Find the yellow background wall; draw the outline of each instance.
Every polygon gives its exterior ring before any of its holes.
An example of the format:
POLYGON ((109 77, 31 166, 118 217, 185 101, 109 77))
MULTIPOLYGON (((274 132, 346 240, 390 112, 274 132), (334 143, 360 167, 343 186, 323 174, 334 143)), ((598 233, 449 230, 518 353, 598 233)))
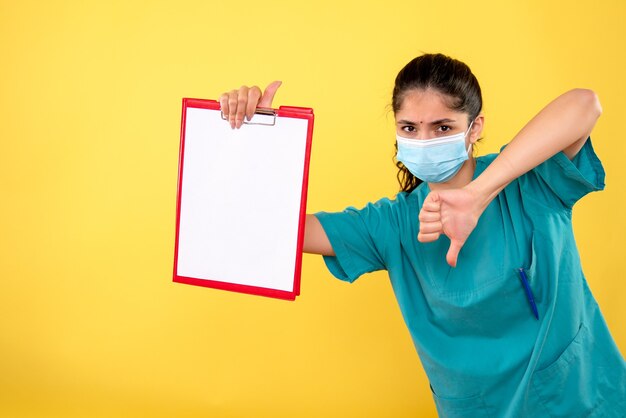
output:
POLYGON ((221 92, 245 84, 265 85, 275 79, 284 81, 274 104, 312 106, 316 116, 307 211, 336 210, 395 194, 397 188, 393 164, 393 116, 387 108, 396 71, 422 52, 444 52, 468 63, 482 84, 485 101, 486 129, 480 153, 494 152, 548 101, 571 87, 590 87, 598 93, 605 110, 593 134, 594 143, 607 171, 607 191, 587 196, 575 209, 575 227, 587 278, 622 352, 626 350, 624 257, 626 157, 625 5, 619 0, 597 2, 491 1, 243 1, 0 1, 0 174, 2 196, 0 226, 0 417, 392 417, 436 416, 427 383, 385 275, 377 272, 348 285, 330 277, 320 257, 305 255, 300 298, 289 302, 172 283, 181 97, 217 98, 221 92))

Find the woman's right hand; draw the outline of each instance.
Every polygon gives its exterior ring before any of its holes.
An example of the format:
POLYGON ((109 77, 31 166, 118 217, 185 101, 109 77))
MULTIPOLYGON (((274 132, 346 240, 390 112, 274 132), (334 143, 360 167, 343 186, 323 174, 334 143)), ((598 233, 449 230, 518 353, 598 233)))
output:
POLYGON ((244 117, 249 121, 253 116, 257 107, 271 108, 273 99, 276 92, 282 83, 281 81, 274 81, 268 85, 263 93, 258 86, 247 87, 243 86, 239 89, 228 92, 221 95, 219 100, 222 112, 224 116, 229 122, 232 129, 239 129, 244 121, 244 117))

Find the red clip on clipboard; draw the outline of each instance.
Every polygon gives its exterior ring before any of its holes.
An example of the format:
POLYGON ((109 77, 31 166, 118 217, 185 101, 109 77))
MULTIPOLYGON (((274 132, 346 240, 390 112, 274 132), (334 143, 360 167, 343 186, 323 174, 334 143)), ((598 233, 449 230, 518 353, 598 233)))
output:
POLYGON ((309 164, 314 117, 312 109, 282 106, 278 109, 258 109, 253 118, 239 129, 232 130, 229 123, 224 119, 217 101, 185 98, 183 102, 179 161, 175 253, 173 281, 177 282, 270 297, 292 300, 300 293, 300 282, 309 164))

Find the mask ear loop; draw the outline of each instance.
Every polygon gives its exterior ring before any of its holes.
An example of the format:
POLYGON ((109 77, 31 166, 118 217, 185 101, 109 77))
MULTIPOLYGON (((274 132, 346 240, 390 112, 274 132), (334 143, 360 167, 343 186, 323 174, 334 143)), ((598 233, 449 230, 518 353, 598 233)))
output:
MULTIPOLYGON (((465 136, 465 138, 470 131, 472 127, 474 120, 470 123, 470 124, 467 131, 466 131, 465 136)), ((466 151, 467 154, 469 154, 470 150, 471 149, 473 144, 470 142, 466 151)))

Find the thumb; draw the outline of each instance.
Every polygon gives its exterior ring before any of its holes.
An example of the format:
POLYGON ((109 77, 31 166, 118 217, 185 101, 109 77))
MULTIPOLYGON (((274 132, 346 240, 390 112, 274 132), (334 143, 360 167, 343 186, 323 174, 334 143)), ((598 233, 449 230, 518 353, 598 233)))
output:
POLYGON ((452 267, 456 267, 459 253, 465 242, 461 242, 457 240, 451 240, 450 246, 446 256, 446 260, 448 264, 452 267))
POLYGON ((261 99, 258 104, 259 107, 264 107, 268 108, 272 107, 272 102, 276 93, 277 89, 279 88, 283 81, 274 81, 267 86, 263 94, 261 99))

